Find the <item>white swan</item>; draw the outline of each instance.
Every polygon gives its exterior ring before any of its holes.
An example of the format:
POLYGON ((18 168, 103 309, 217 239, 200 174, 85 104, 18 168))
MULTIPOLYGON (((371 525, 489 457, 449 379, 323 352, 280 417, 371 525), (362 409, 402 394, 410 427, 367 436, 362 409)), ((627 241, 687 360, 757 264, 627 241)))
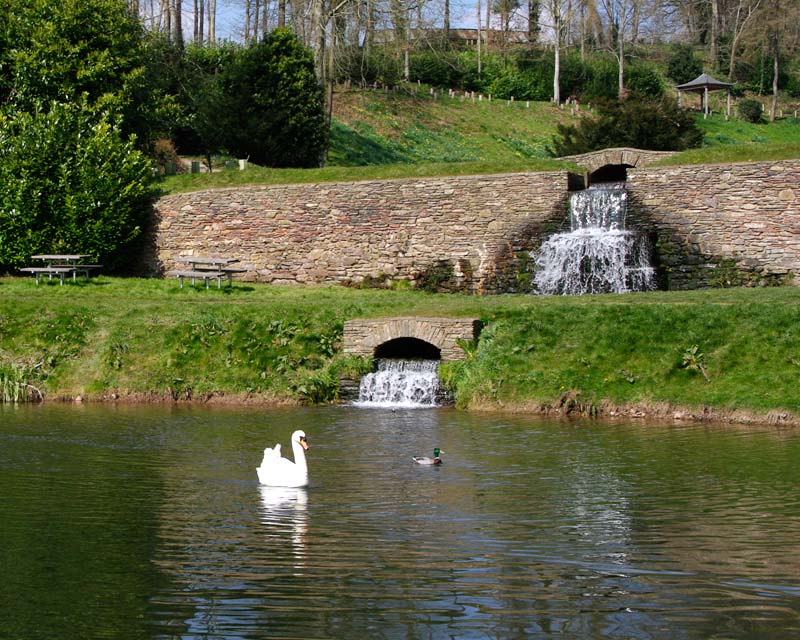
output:
POLYGON ((273 448, 266 448, 260 467, 256 469, 261 485, 284 487, 303 487, 308 485, 308 471, 305 452, 309 447, 305 433, 301 430, 296 430, 291 437, 291 441, 294 457, 294 462, 280 456, 280 443, 273 448))

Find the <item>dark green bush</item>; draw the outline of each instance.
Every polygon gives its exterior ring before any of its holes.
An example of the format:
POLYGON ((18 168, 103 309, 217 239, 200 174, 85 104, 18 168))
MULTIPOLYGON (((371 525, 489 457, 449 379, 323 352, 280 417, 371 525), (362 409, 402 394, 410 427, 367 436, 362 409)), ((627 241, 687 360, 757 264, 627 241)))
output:
POLYGON ((410 61, 410 81, 423 83, 438 87, 455 88, 461 85, 461 73, 453 57, 445 53, 439 52, 424 52, 414 54, 410 61))
POLYGON ((604 148, 625 146, 653 150, 682 150, 700 146, 703 135, 696 125, 694 117, 687 111, 679 109, 675 101, 666 99, 654 100, 640 100, 631 98, 623 101, 598 102, 598 116, 583 118, 578 125, 557 125, 557 135, 553 139, 553 154, 557 156, 577 154, 604 148))
POLYGON ((540 75, 527 72, 521 72, 509 67, 505 72, 495 77, 487 88, 487 92, 500 99, 509 99, 542 101, 549 100, 552 95, 552 75, 549 81, 550 85, 542 84, 545 79, 540 75))
POLYGON ((758 123, 762 121, 763 112, 761 103, 753 99, 743 99, 738 104, 738 111, 741 118, 747 122, 758 123))
POLYGON ((319 167, 327 141, 327 130, 323 104, 322 91, 315 74, 313 55, 288 28, 272 30, 264 40, 245 49, 223 75, 221 101, 224 108, 218 115, 221 130, 226 132, 226 147, 229 152, 241 158, 248 158, 257 164, 272 167, 319 167))
POLYGON ((75 104, 52 103, 40 106, 37 113, 18 112, 0 116, 0 267, 8 269, 23 266, 33 253, 76 252, 90 254, 112 270, 126 267, 147 218, 150 189, 151 163, 135 148, 132 140, 124 141, 115 125, 103 119, 99 121, 85 101, 75 104))
POLYGON ((607 56, 603 56, 592 59, 588 65, 587 79, 583 89, 582 97, 585 102, 591 101, 594 102, 604 99, 611 100, 616 99, 618 92, 618 66, 616 60, 607 56))
POLYGON ((361 47, 348 47, 338 54, 339 58, 337 64, 337 80, 341 82, 347 80, 356 85, 365 85, 381 84, 393 86, 400 82, 402 75, 402 71, 399 60, 394 56, 388 55, 385 51, 377 50, 366 54, 361 47))
POLYGON ((631 97, 648 98, 660 98, 664 93, 664 86, 660 76, 656 69, 651 65, 644 63, 637 63, 628 66, 625 70, 624 84, 631 97))
POLYGON ((796 73, 792 73, 794 74, 789 74, 785 89, 787 93, 790 97, 796 98, 800 98, 800 76, 796 73))
POLYGON ((672 45, 669 57, 667 61, 667 76, 678 84, 683 84, 692 80, 699 76, 703 71, 702 62, 695 57, 693 47, 687 44, 677 43, 672 45))

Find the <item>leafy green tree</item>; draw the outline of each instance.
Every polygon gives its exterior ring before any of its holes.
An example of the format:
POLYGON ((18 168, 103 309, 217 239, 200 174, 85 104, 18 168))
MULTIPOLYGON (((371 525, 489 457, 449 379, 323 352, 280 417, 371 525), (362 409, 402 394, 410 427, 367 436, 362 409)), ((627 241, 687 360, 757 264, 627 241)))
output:
POLYGON ((700 75, 703 71, 702 61, 695 56, 693 46, 686 44, 676 43, 671 46, 670 54, 667 63, 667 76, 678 84, 682 84, 691 81, 700 75))
POLYGON ((598 103, 598 116, 585 118, 577 125, 557 125, 557 135, 553 139, 553 154, 557 156, 572 155, 605 148, 626 146, 652 150, 681 150, 701 146, 703 134, 697 127, 693 114, 679 108, 674 100, 665 99, 657 100, 628 99, 623 101, 611 101, 598 103))
POLYGON ((52 103, 42 106, 37 113, 17 112, 12 116, 0 114, 0 267, 11 268, 22 266, 34 253, 76 251, 94 256, 112 269, 125 267, 147 218, 150 189, 151 162, 135 148, 133 140, 124 140, 117 126, 110 120, 96 117, 85 99, 76 104, 52 103))
POLYGON ((264 40, 244 50, 223 75, 224 112, 219 115, 227 133, 227 150, 240 157, 248 157, 257 164, 275 167, 313 167, 321 164, 327 142, 327 133, 321 88, 316 79, 312 54, 289 29, 281 28, 272 31, 264 40))
POLYGON ((135 134, 143 147, 161 134, 168 125, 172 106, 153 81, 146 39, 141 25, 124 0, 0 0, 0 106, 15 111, 33 111, 57 103, 75 102, 86 96, 88 107, 99 113, 113 113, 118 117, 123 134, 135 134))
POLYGON ((126 267, 147 218, 151 196, 151 164, 141 151, 168 128, 171 109, 150 63, 157 51, 145 37, 141 26, 126 0, 0 0, 0 95, 0 268, 20 267, 34 253, 76 251, 93 255, 111 269, 126 267))

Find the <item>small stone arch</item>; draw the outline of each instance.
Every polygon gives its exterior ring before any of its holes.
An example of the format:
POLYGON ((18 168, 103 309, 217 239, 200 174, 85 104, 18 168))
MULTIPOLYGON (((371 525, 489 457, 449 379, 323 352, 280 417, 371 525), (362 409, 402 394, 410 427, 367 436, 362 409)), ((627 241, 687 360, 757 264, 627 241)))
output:
POLYGON ((343 353, 366 357, 421 357, 434 356, 427 359, 458 360, 465 358, 464 352, 458 345, 460 340, 472 340, 478 337, 481 326, 480 320, 472 318, 437 318, 397 317, 393 318, 365 319, 351 320, 345 322, 343 337, 343 353))
POLYGON ((587 181, 606 181, 602 177, 603 173, 608 173, 624 171, 628 168, 636 168, 645 166, 660 159, 674 155, 677 152, 667 151, 655 151, 630 148, 609 148, 586 153, 569 156, 565 156, 560 159, 574 162, 587 170, 587 181), (600 172, 600 177, 594 177, 600 172))

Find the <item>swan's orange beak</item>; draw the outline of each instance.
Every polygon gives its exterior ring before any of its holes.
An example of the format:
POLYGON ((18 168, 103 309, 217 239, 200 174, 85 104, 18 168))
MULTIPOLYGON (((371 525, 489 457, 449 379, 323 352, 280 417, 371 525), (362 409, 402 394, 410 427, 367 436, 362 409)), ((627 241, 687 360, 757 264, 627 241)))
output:
POLYGON ((299 441, 304 450, 308 450, 310 447, 308 443, 306 438, 300 438, 300 440, 299 441))

